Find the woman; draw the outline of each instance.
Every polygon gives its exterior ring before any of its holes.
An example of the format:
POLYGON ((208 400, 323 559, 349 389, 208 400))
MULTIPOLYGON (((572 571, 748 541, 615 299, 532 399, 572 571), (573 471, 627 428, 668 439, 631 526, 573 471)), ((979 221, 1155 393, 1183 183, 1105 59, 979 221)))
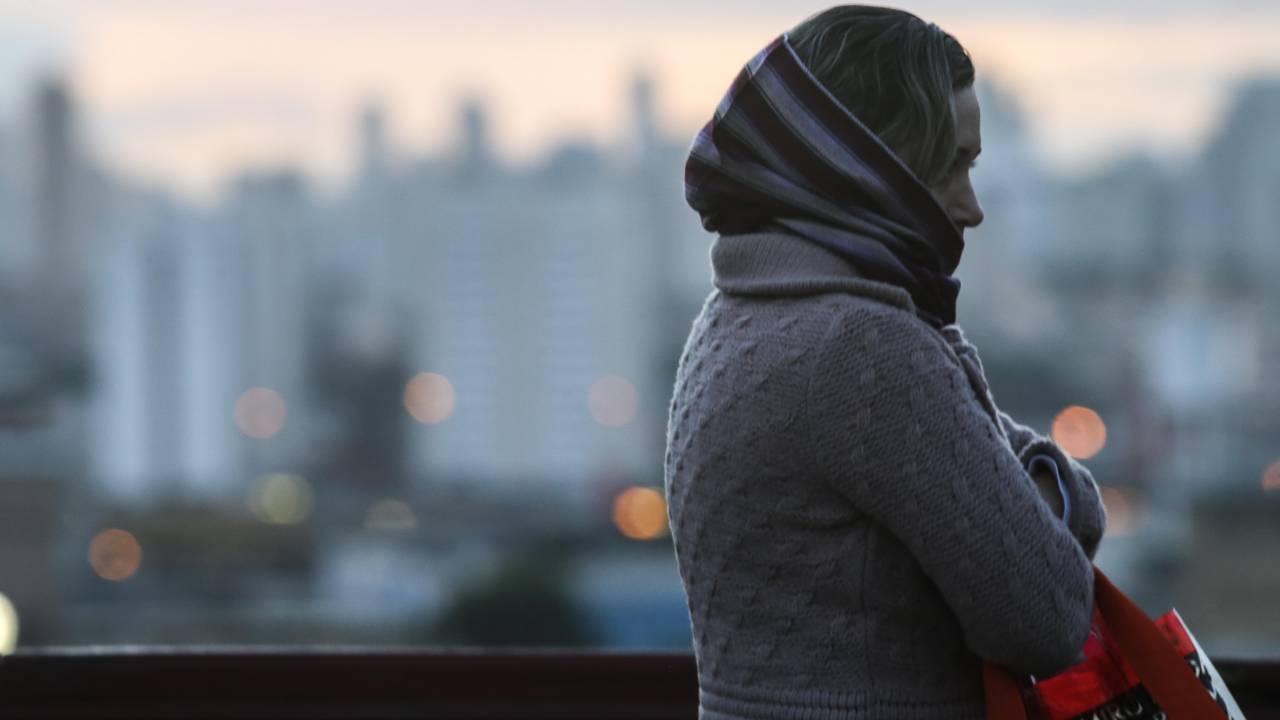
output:
POLYGON ((817 14, 769 45, 746 66, 693 146, 686 169, 686 197, 716 238, 712 250, 715 288, 695 321, 678 369, 667 436, 666 485, 676 554, 691 613, 703 718, 984 718, 982 660, 1038 677, 1055 674, 1076 661, 1090 628, 1093 592, 1091 562, 1104 529, 1105 514, 1091 475, 1046 438, 1012 421, 993 404, 977 353, 954 323, 963 230, 983 221, 968 173, 980 150, 980 121, 970 57, 952 36, 906 12, 845 5, 817 14))

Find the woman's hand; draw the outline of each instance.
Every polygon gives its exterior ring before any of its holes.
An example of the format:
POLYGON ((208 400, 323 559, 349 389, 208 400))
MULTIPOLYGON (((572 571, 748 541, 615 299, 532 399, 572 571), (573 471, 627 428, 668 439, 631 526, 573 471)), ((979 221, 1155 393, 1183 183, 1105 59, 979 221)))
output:
POLYGON ((1050 466, 1051 461, 1033 463, 1029 472, 1041 496, 1057 518, 1062 518, 1064 513, 1064 502, 1059 487, 1058 480, 1050 466))

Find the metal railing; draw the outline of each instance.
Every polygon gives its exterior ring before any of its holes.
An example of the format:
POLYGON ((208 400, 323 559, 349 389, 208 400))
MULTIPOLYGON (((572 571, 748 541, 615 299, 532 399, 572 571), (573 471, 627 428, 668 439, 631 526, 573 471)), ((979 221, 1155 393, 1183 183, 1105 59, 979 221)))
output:
MULTIPOLYGON (((601 651, 449 649, 395 650, 359 648, 132 648, 111 647, 22 651, 0 659, 0 717, 9 720, 78 718, 163 719, 417 718, 462 719, 496 718, 695 719, 697 691, 695 662, 690 653, 642 653, 601 651)), ((1250 720, 1280 720, 1280 660, 1213 660, 1250 720)))

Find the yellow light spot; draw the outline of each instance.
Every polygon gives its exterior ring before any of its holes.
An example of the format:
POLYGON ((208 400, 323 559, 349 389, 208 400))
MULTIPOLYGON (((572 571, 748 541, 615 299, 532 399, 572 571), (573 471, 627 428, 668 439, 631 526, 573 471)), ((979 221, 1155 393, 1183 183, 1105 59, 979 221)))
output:
POLYGON ((248 390, 239 397, 236 403, 234 417, 237 425, 243 433, 253 438, 264 439, 270 438, 280 432, 284 426, 287 413, 286 405, 280 394, 268 388, 255 387, 248 390))
POLYGON ((1116 487, 1100 486, 1100 492, 1107 514, 1107 525, 1105 533, 1108 536, 1122 536, 1131 534, 1136 529, 1137 519, 1137 512, 1136 503, 1131 493, 1116 487))
POLYGON ((1106 443, 1107 431, 1105 424, 1096 412, 1088 408, 1080 406, 1068 406, 1054 419, 1052 427, 1052 437, 1065 452, 1077 459, 1089 459, 1102 450, 1106 443))
POLYGON ((250 498, 250 509, 259 520, 268 524, 287 525, 298 524, 310 515, 313 505, 313 494, 309 484, 305 479, 297 475, 283 474, 270 474, 260 478, 250 498))
POLYGON ((455 408, 456 394, 451 383, 445 376, 435 373, 420 373, 411 379, 406 385, 403 396, 403 402, 406 409, 417 422, 429 424, 439 423, 451 416, 455 408))
POLYGON ((16 609, 5 595, 0 594, 0 656, 9 654, 16 650, 19 631, 19 622, 16 609))
POLYGON ((373 503, 367 511, 364 525, 366 529, 393 532, 402 532, 412 530, 417 527, 416 516, 408 504, 400 500, 384 499, 373 503))
POLYGON ((1268 467, 1264 473, 1262 480, 1262 486, 1265 491, 1280 491, 1280 461, 1277 461, 1268 467))
POLYGON ((667 507, 662 493, 648 487, 630 487, 622 492, 615 500, 613 508, 613 520, 619 531, 629 539, 646 540, 657 538, 668 530, 667 507))
POLYGON ((616 427, 624 426, 633 421, 637 413, 639 402, 639 395, 633 384, 625 378, 611 375, 600 378, 591 385, 588 391, 587 404, 589 412, 595 421, 605 426, 616 427))
POLYGON ((142 549, 136 538, 129 532, 118 529, 107 529, 94 537, 90 544, 88 557, 90 565, 98 576, 104 579, 118 582, 128 579, 138 571, 142 560, 142 549))

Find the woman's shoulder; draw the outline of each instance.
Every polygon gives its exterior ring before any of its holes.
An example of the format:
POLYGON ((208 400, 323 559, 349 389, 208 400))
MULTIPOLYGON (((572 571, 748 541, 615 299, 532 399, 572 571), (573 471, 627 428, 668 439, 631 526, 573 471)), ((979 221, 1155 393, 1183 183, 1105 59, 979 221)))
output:
POLYGON ((844 353, 855 347, 863 353, 875 355, 887 353, 895 354, 922 351, 945 350, 947 343, 941 334, 917 315, 912 307, 884 301, 872 296, 846 293, 833 293, 820 298, 827 320, 823 343, 836 353, 844 353))
POLYGON ((721 329, 740 339, 785 329, 788 344, 814 345, 829 352, 843 353, 854 347, 873 354, 925 349, 940 350, 948 345, 940 333, 921 319, 909 302, 904 303, 899 294, 883 289, 900 290, 883 284, 869 281, 855 293, 846 288, 832 292, 784 296, 741 295, 714 290, 708 297, 695 324, 718 335, 721 329))

